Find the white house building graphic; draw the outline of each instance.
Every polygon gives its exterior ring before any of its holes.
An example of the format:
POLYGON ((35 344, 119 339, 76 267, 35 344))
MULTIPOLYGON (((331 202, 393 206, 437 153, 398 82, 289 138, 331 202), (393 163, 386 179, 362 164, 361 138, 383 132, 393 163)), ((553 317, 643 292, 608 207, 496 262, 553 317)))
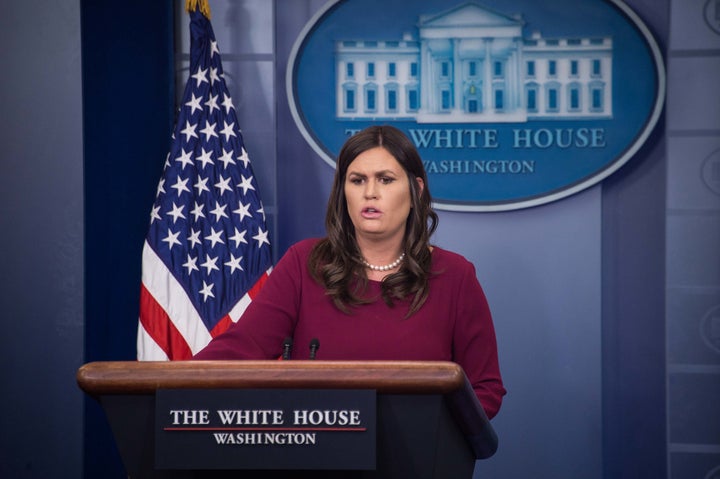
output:
POLYGON ((407 32, 400 39, 342 40, 336 42, 336 117, 343 120, 413 120, 418 123, 515 122, 544 119, 600 119, 612 117, 612 37, 562 38, 543 38, 539 32, 523 38, 524 21, 520 15, 507 15, 485 8, 474 2, 467 2, 438 14, 419 16, 416 33, 407 32))

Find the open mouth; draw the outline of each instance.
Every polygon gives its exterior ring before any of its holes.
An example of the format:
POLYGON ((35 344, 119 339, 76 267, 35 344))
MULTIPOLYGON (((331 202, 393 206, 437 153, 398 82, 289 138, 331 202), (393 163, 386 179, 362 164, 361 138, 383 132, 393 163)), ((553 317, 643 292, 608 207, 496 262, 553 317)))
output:
POLYGON ((366 207, 362 209, 361 213, 363 217, 368 218, 375 218, 381 215, 381 211, 375 208, 371 207, 366 207))

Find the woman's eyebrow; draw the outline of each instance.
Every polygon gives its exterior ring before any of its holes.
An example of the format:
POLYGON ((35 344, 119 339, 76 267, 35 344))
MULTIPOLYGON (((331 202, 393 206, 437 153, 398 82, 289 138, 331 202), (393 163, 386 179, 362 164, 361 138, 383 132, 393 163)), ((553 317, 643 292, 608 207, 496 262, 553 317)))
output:
MULTIPOLYGON (((373 176, 386 176, 388 175, 397 176, 398 173, 391 169, 386 169, 370 173, 373 176)), ((347 176, 356 176, 365 178, 368 176, 364 173, 361 173, 356 171, 348 170, 347 176)))

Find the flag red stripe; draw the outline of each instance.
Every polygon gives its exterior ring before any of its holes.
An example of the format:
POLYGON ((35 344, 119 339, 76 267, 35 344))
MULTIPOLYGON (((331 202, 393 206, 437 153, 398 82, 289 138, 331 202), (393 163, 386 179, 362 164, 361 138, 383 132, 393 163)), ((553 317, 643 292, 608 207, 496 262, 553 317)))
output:
POLYGON ((251 299, 254 299, 257 295, 264 284, 267 281, 268 277, 268 272, 265 272, 258 280, 248 292, 247 294, 249 295, 251 299))
MULTIPOLYGON (((210 332, 211 336, 214 338, 226 331, 233 323, 233 321, 230 315, 225 315, 215 326, 210 332)), ((264 284, 268 277, 268 272, 265 272, 258 280, 250 289, 247 293, 251 300, 255 298, 264 284)))
POLYGON ((225 315, 215 326, 210 332, 211 336, 214 338, 226 331, 233 323, 229 315, 225 315))
POLYGON ((167 314, 142 283, 140 294, 140 321, 147 332, 155 342, 167 355, 170 360, 178 360, 189 359, 193 356, 190 347, 172 322, 167 314))

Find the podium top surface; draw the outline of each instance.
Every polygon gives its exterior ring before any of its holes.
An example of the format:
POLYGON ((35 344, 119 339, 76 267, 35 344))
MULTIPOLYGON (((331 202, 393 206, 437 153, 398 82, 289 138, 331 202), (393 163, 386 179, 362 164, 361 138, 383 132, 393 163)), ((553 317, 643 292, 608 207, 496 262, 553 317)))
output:
POLYGON ((259 361, 168 361, 154 362, 126 361, 93 362, 83 365, 77 372, 77 383, 86 393, 95 396, 118 394, 153 394, 157 389, 176 388, 192 388, 201 389, 224 388, 257 389, 267 388, 374 389, 382 393, 407 394, 448 394, 466 388, 466 377, 461 367, 454 362, 432 361, 328 361, 306 360, 281 361, 277 360, 259 361))

